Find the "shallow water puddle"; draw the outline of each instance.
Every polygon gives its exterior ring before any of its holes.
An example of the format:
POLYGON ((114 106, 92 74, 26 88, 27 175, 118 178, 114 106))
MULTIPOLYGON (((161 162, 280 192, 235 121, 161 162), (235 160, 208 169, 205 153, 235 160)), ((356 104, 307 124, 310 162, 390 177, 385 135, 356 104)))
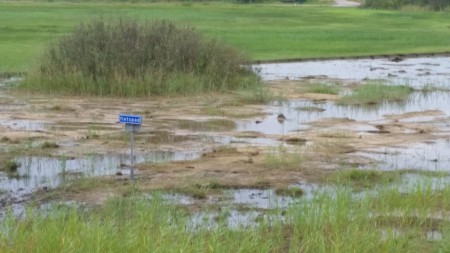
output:
POLYGON ((198 212, 191 216, 188 223, 188 227, 194 230, 206 228, 211 229, 217 228, 219 225, 224 225, 228 228, 232 229, 253 228, 258 226, 259 224, 258 220, 267 218, 267 215, 257 211, 250 211, 242 212, 235 210, 226 210, 221 213, 217 212, 198 212))
POLYGON ((240 189, 238 190, 233 190, 228 193, 232 196, 231 202, 234 204, 248 205, 254 208, 265 209, 281 208, 285 208, 294 202, 294 198, 276 195, 274 190, 268 189, 264 190, 258 189, 240 189))
POLYGON ((382 79, 394 84, 407 84, 419 88, 428 85, 435 85, 439 87, 450 87, 450 57, 446 56, 440 57, 432 57, 406 58, 399 62, 394 62, 388 59, 360 59, 338 60, 316 61, 310 61, 287 63, 279 63, 254 65, 254 69, 258 71, 264 80, 302 79, 319 78, 329 78, 346 80, 361 81, 369 79, 374 80, 382 79))
POLYGON ((23 77, 19 76, 11 76, 13 77, 5 78, 0 78, 0 88, 3 87, 8 87, 14 85, 23 80, 23 77))
MULTIPOLYGON (((104 175, 113 175, 119 172, 124 175, 129 174, 129 169, 126 164, 130 164, 129 155, 112 154, 106 155, 93 155, 88 157, 78 158, 35 157, 19 157, 14 160, 20 164, 17 177, 10 178, 5 174, 0 174, 0 190, 8 192, 14 195, 22 195, 27 194, 44 187, 53 188, 58 186, 73 179, 81 177, 88 177, 104 175)), ((136 163, 149 162, 163 162, 194 159, 200 156, 199 154, 187 152, 157 151, 153 151, 145 154, 136 155, 136 163)))
POLYGON ((435 230, 429 230, 431 231, 427 231, 425 234, 426 239, 430 241, 441 241, 443 237, 443 236, 442 232, 435 230))
POLYGON ((411 146, 387 147, 364 152, 359 152, 356 154, 364 155, 379 162, 374 166, 378 169, 383 170, 390 170, 405 169, 446 171, 450 170, 450 140, 441 140, 430 143, 421 143, 411 146))
POLYGON ((46 128, 44 122, 37 121, 31 120, 0 120, 0 126, 9 128, 13 130, 28 131, 44 131, 46 128))
MULTIPOLYGON (((271 106, 268 107, 269 116, 262 120, 243 120, 238 122, 237 127, 237 131, 252 131, 267 134, 284 134, 295 131, 300 131, 310 128, 309 123, 328 118, 340 119, 348 121, 373 121, 385 119, 385 116, 427 111, 439 111, 443 114, 436 116, 426 116, 406 118, 399 120, 405 122, 420 122, 429 121, 442 118, 446 116, 450 116, 450 108, 449 104, 450 98, 450 92, 443 91, 437 92, 415 92, 410 96, 408 100, 402 103, 394 102, 385 102, 378 105, 370 105, 366 106, 356 105, 336 105, 333 101, 328 101, 318 104, 314 101, 308 100, 292 100, 285 102, 276 102, 271 106), (287 119, 283 121, 278 121, 277 116, 282 113, 287 119), (302 108, 310 108, 312 107, 321 109, 319 110, 302 110, 302 108)), ((366 131, 373 131, 376 129, 370 129, 366 131)))
POLYGON ((429 189, 433 191, 437 191, 442 190, 449 186, 450 182, 450 176, 444 176, 440 177, 436 176, 426 176, 418 174, 412 173, 407 173, 402 176, 400 185, 394 185, 392 186, 404 193, 413 192, 419 187, 430 187, 429 189))

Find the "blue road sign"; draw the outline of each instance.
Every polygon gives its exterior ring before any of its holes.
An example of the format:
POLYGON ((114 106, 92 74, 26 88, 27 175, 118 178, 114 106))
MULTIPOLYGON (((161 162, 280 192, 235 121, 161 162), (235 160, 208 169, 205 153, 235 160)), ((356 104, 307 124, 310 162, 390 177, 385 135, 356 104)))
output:
POLYGON ((141 125, 142 123, 142 116, 132 115, 119 115, 119 122, 122 123, 130 124, 135 125, 141 125))

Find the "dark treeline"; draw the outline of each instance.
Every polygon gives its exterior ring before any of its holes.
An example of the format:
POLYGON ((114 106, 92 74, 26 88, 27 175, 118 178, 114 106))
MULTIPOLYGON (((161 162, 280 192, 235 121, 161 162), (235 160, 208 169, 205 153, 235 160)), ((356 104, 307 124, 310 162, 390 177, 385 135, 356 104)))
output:
POLYGON ((430 9, 435 10, 442 10, 450 6, 450 0, 366 0, 364 6, 369 8, 386 9, 400 9, 405 6, 411 5, 430 8, 430 9))

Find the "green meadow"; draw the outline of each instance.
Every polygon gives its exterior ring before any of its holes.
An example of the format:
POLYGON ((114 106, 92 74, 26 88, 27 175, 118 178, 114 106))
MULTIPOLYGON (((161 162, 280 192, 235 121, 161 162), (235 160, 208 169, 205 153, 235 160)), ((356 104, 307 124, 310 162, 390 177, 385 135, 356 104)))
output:
POLYGON ((253 5, 218 3, 157 3, 153 4, 137 3, 69 3, 63 2, 53 3, 31 2, 2 2, 0 6, 0 72, 13 72, 26 71, 37 55, 41 52, 48 42, 70 32, 80 21, 88 21, 100 17, 110 19, 124 16, 140 20, 167 19, 181 25, 193 26, 208 37, 219 39, 249 54, 252 60, 280 60, 306 58, 361 56, 393 54, 450 52, 450 26, 447 12, 431 12, 423 11, 417 12, 372 10, 353 8, 338 8, 318 6, 307 6, 288 4, 267 4, 253 5))

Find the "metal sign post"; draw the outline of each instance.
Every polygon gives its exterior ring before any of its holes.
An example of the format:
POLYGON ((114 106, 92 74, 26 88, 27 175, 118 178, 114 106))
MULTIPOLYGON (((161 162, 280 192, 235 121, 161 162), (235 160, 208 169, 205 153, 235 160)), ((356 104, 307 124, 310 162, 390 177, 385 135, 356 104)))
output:
POLYGON ((130 134, 130 161, 131 165, 130 174, 130 178, 133 182, 135 180, 134 171, 134 132, 138 132, 142 123, 142 116, 132 115, 125 115, 121 114, 120 116, 119 114, 119 122, 121 123, 125 123, 125 128, 130 134))

